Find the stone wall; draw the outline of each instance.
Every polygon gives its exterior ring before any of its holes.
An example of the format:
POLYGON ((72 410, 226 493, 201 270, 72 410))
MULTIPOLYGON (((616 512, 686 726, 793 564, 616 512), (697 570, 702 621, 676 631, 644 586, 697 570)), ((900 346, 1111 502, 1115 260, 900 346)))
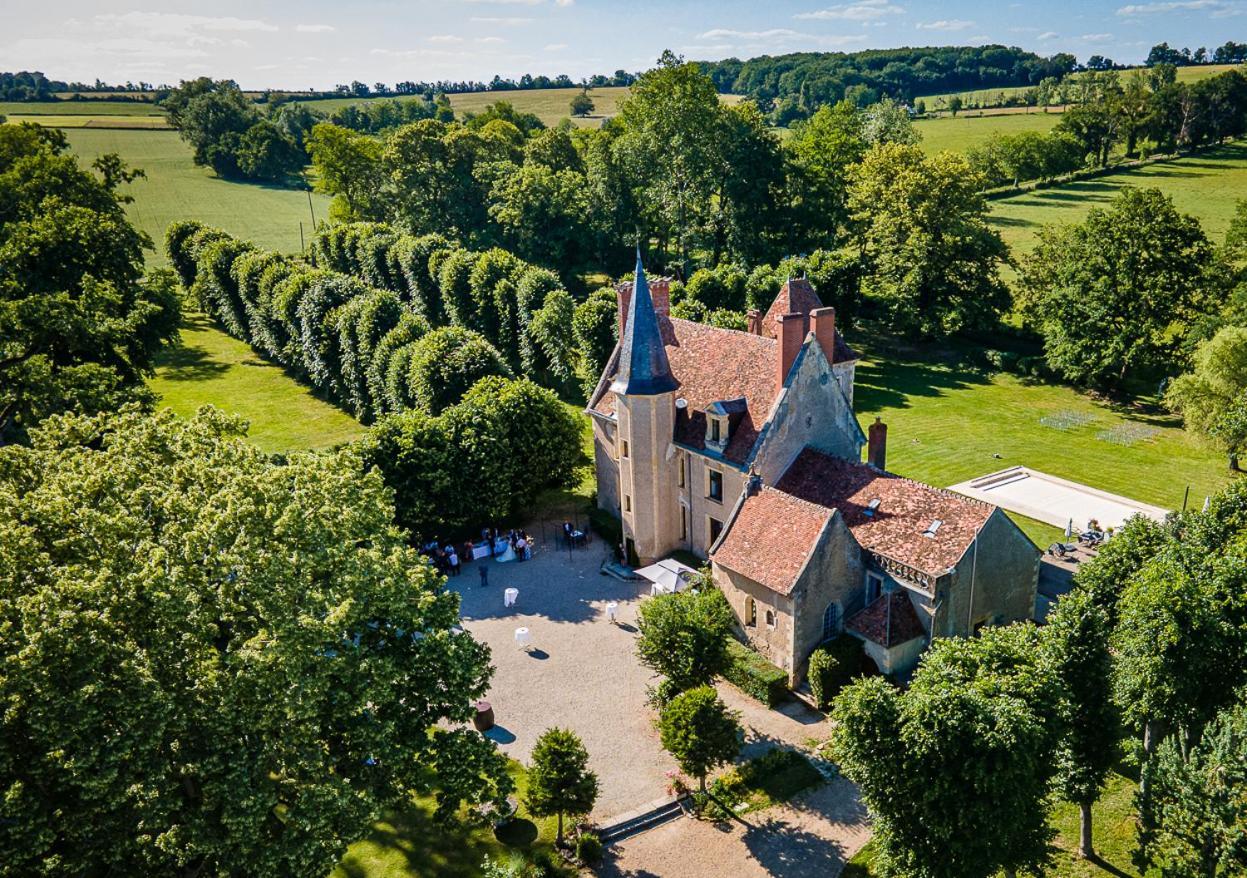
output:
MULTIPOLYGON (((685 487, 679 490, 681 499, 688 506, 690 522, 689 539, 685 548, 702 559, 709 556, 710 541, 708 518, 712 517, 723 523, 725 528, 745 485, 747 475, 734 465, 724 461, 711 458, 699 453, 681 449, 689 457, 690 471, 687 475, 685 487), (723 489, 721 503, 708 498, 708 473, 712 470, 722 473, 723 489)), ((671 475, 674 480, 678 480, 678 471, 673 467, 671 475)), ((675 524, 678 530, 679 524, 678 518, 675 524)))
POLYGON ((736 617, 738 631, 748 645, 778 667, 789 672, 791 682, 793 659, 793 602, 788 598, 747 577, 712 562, 714 579, 726 597, 736 617), (756 603, 756 624, 746 625, 747 603, 751 598, 756 603), (775 622, 773 626, 767 624, 766 615, 768 610, 773 613, 775 622))
POLYGON ((840 380, 852 380, 851 364, 834 367, 829 365, 818 343, 810 336, 798 355, 796 363, 773 417, 760 439, 753 463, 765 484, 774 485, 801 451, 808 446, 839 457, 854 461, 860 460, 864 438, 853 414, 850 399, 843 391, 840 380))
POLYGON ((979 624, 997 625, 1033 618, 1041 553, 1003 511, 997 508, 979 533, 977 559, 973 547, 961 558, 952 576, 940 578, 938 591, 946 593, 935 621, 935 631, 938 636, 967 636, 979 624), (973 590, 973 611, 969 608, 973 590))
POLYGON ((621 503, 619 492, 619 471, 615 439, 617 427, 612 423, 606 424, 600 417, 590 416, 593 431, 597 500, 598 507, 611 512, 616 518, 620 517, 621 503))
POLYGON ((793 610, 796 622, 791 665, 780 665, 790 670, 793 686, 805 678, 809 655, 823 640, 823 616, 828 605, 834 601, 840 605, 839 628, 843 630, 844 621, 863 606, 864 571, 861 550, 839 513, 834 512, 792 593, 793 610))

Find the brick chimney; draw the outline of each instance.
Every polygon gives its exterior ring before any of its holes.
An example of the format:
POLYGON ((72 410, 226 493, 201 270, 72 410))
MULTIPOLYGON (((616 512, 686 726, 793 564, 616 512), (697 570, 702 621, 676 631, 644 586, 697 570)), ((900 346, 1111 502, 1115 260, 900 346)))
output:
MULTIPOLYGON (((669 288, 670 282, 669 278, 649 278, 648 284, 655 311, 660 320, 668 318, 670 311, 670 293, 669 288)), ((628 309, 633 291, 633 282, 629 281, 616 285, 619 338, 623 337, 628 309)))
POLYGON ((776 393, 780 392, 805 339, 805 316, 799 313, 782 314, 776 318, 777 328, 777 370, 776 393))
POLYGON ((886 470, 886 450, 887 426, 882 422, 880 417, 876 417, 875 422, 868 427, 868 449, 867 464, 881 471, 886 470))
POLYGON ((762 336, 762 315, 759 309, 752 308, 747 310, 747 331, 751 334, 762 336))
POLYGON ((819 343, 829 363, 834 363, 835 345, 835 309, 831 307, 821 307, 811 311, 812 328, 819 343))

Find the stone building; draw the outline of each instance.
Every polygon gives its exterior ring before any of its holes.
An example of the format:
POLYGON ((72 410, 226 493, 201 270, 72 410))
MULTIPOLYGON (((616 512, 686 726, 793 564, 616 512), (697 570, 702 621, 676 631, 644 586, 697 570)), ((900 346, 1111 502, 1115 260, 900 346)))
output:
POLYGON ((836 329, 834 309, 824 308, 809 282, 788 280, 765 316, 751 310, 747 333, 669 317, 667 281, 648 282, 639 260, 634 282, 619 286, 620 340, 591 399, 599 506, 621 517, 627 554, 645 565, 681 549, 709 559, 716 581, 730 601, 744 638, 800 683, 813 648, 844 630, 864 640, 868 654, 887 672, 908 670, 933 636, 966 635, 982 626, 1032 617, 1040 552, 996 506, 893 475, 886 470, 887 427, 876 420, 866 437, 852 412, 856 355, 836 329))

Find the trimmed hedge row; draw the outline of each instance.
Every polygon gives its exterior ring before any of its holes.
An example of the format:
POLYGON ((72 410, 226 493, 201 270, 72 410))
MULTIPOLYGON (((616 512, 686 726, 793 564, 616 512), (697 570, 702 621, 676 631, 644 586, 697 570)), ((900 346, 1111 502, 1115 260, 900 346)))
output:
POLYGON ((317 235, 312 246, 312 259, 317 266, 359 278, 371 286, 391 290, 433 326, 454 325, 479 333, 501 352, 507 365, 516 373, 528 375, 542 385, 570 390, 578 376, 583 386, 591 389, 605 363, 598 336, 609 335, 611 348, 617 331, 613 290, 596 292, 593 304, 576 302, 553 271, 535 266, 498 247, 480 252, 465 249, 439 235, 412 236, 399 233, 387 224, 361 222, 328 226, 317 235), (600 302, 609 298, 609 313, 600 302))
POLYGON ((863 642, 849 634, 842 634, 817 648, 810 656, 807 676, 816 705, 821 710, 827 710, 841 690, 855 678, 877 671, 873 661, 866 655, 863 642))
POLYGON ((724 673, 724 678, 750 696, 772 707, 780 703, 788 694, 788 675, 783 670, 772 664, 759 654, 733 638, 728 638, 728 650, 730 659, 728 668, 724 673))
MULTIPOLYGON (((177 276, 203 310, 233 336, 247 342, 264 355, 284 365, 367 422, 388 414, 418 407, 435 414, 459 400, 479 379, 489 376, 511 377, 514 373, 501 354, 480 334, 454 326, 437 329, 399 293, 371 285, 354 276, 310 266, 301 260, 266 251, 193 221, 171 224, 166 234, 166 249, 177 276)), ((347 227, 348 234, 327 237, 338 250, 350 247, 373 255, 372 280, 393 281, 371 244, 381 232, 376 228, 347 227)))

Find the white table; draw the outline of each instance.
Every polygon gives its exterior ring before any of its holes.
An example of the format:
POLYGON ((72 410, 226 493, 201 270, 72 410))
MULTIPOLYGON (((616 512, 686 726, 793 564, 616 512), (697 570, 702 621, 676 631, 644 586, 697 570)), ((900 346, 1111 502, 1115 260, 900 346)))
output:
POLYGON ((616 622, 617 618, 618 602, 612 601, 607 603, 605 608, 607 620, 612 623, 616 622))
POLYGON ((509 587, 504 590, 504 607, 512 607, 517 601, 519 592, 517 588, 509 587))
POLYGON ((514 638, 519 648, 526 649, 530 646, 531 642, 530 630, 526 627, 519 627, 515 629, 514 638))
POLYGON ((473 547, 472 554, 473 560, 477 560, 490 557, 491 553, 491 547, 488 545, 478 545, 473 547))

